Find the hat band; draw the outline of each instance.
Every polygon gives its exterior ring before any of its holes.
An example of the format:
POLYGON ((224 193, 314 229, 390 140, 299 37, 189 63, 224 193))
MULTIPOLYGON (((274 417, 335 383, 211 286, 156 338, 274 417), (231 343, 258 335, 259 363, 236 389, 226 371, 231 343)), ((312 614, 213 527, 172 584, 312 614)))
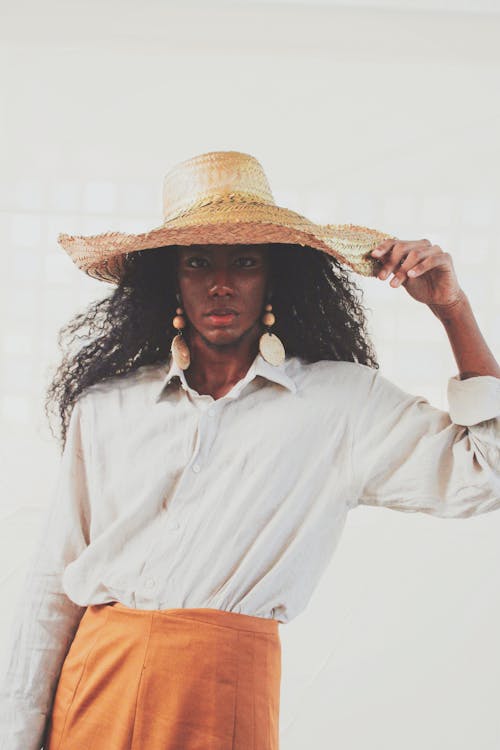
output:
POLYGON ((252 193, 245 191, 234 191, 230 192, 223 192, 211 193, 201 197, 184 208, 180 210, 177 208, 167 212, 164 211, 163 224, 164 225, 173 220, 207 205, 236 202, 239 203, 254 203, 275 206, 274 200, 265 197, 260 193, 252 193))

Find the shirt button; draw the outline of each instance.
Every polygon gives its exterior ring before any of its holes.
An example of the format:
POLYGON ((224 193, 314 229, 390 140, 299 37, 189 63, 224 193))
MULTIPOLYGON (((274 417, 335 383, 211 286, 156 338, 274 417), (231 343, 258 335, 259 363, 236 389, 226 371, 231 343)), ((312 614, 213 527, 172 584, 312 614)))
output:
POLYGON ((199 472, 201 467, 200 466, 199 464, 194 464, 192 467, 193 472, 197 473, 199 472))
POLYGON ((156 584, 156 583, 155 579, 149 578, 145 581, 145 586, 150 589, 151 588, 153 588, 156 584))
POLYGON ((207 412, 209 416, 214 416, 214 412, 213 408, 209 408, 207 412))
POLYGON ((171 530, 177 530, 180 528, 180 524, 178 521, 174 521, 172 520, 167 523, 167 528, 171 530))

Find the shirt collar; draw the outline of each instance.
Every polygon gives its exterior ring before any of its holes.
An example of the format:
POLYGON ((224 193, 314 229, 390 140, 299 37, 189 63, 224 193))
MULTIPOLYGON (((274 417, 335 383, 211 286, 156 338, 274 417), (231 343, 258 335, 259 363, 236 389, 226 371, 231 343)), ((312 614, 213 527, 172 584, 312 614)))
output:
MULTIPOLYGON (((295 382, 285 371, 286 358, 284 363, 278 366, 272 365, 265 360, 259 352, 258 352, 246 374, 226 397, 234 398, 238 396, 241 389, 258 375, 284 386, 292 392, 296 391, 297 387, 295 382)), ((171 354, 170 358, 165 367, 165 373, 162 379, 160 388, 155 393, 154 401, 156 403, 160 401, 164 393, 173 382, 180 382, 183 388, 192 392, 191 388, 187 382, 184 371, 176 365, 171 354)))

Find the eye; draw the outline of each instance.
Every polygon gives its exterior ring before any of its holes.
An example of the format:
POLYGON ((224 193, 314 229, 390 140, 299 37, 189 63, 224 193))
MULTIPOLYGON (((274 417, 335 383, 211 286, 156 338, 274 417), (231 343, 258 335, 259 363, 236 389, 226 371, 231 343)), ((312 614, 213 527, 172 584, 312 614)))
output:
POLYGON ((245 265, 244 267, 250 267, 256 264, 256 260, 254 258, 246 256, 242 256, 238 258, 236 262, 243 261, 250 261, 250 263, 245 265))
POLYGON ((186 260, 186 264, 189 266, 194 267, 199 267, 198 265, 194 265, 194 266, 190 263, 193 261, 201 261, 202 263, 207 261, 207 259, 203 257, 199 256, 192 256, 186 260))
MULTIPOLYGON (((209 262, 208 259, 202 256, 191 256, 186 259, 186 265, 190 267, 197 268, 203 267, 209 262)), ((251 267, 255 266, 257 262, 255 258, 248 256, 240 256, 235 260, 235 264, 240 266, 247 267, 251 267)))

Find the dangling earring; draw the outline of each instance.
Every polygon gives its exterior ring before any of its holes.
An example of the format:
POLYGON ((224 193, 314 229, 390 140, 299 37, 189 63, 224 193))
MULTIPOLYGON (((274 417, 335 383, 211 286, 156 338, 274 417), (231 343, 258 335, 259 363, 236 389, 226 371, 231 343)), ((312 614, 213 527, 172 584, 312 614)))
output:
POLYGON ((262 316, 262 323, 268 328, 261 336, 259 340, 259 350, 264 359, 271 364, 277 366, 282 364, 285 359, 285 350, 282 342, 278 336, 268 329, 275 323, 275 317, 272 312, 272 304, 268 303, 265 307, 266 312, 262 316))
MULTIPOLYGON (((171 344, 171 351, 174 362, 179 368, 184 370, 188 368, 190 364, 190 351, 183 334, 183 330, 186 324, 185 319, 183 316, 183 310, 180 306, 176 308, 176 314, 173 319, 172 323, 174 328, 178 329, 178 333, 174 337, 171 344)), ((177 294, 177 300, 180 301, 179 295, 177 294)))

